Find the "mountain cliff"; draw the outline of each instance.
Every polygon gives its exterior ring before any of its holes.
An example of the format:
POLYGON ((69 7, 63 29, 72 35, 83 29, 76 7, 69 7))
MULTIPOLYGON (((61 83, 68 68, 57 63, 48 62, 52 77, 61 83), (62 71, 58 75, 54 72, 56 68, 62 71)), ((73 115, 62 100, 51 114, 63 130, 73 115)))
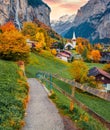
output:
POLYGON ((87 4, 80 8, 80 10, 78 10, 78 12, 76 16, 74 21, 73 26, 65 35, 65 37, 71 38, 72 36, 73 31, 75 31, 77 36, 80 37, 88 38, 92 43, 101 42, 106 43, 110 43, 110 0, 89 0, 87 4))
POLYGON ((0 0, 0 23, 1 25, 11 20, 14 21, 15 25, 19 28, 21 27, 23 21, 34 21, 32 20, 37 19, 47 25, 50 26, 50 11, 51 11, 49 7, 41 0, 0 0))
POLYGON ((72 27, 75 16, 76 15, 69 15, 71 16, 67 15, 63 15, 65 16, 61 16, 58 20, 52 20, 51 23, 51 27, 58 33, 63 36, 64 36, 67 31, 72 27))

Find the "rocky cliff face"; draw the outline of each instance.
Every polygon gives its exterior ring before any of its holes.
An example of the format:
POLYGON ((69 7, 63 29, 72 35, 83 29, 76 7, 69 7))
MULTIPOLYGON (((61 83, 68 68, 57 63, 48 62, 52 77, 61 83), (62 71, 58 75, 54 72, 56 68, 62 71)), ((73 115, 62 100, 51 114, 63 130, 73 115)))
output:
POLYGON ((65 15, 61 17, 57 20, 55 20, 51 21, 51 27, 59 34, 63 36, 64 36, 67 31, 72 27, 74 21, 75 15, 65 15))
POLYGON ((67 37, 71 36, 73 31, 75 31, 77 36, 79 36, 87 38, 92 42, 94 43, 96 42, 100 42, 109 43, 110 41, 110 0, 89 0, 87 4, 84 6, 79 9, 81 10, 78 10, 78 12, 74 21, 73 27, 71 28, 65 36, 67 37))
POLYGON ((0 0, 0 23, 1 25, 11 20, 14 21, 15 25, 19 28, 21 27, 23 21, 34 21, 32 20, 37 19, 47 25, 50 26, 50 8, 45 4, 41 1, 40 5, 39 2, 40 0, 36 0, 36 2, 38 1, 38 4, 34 5, 34 6, 30 4, 28 0, 0 0))

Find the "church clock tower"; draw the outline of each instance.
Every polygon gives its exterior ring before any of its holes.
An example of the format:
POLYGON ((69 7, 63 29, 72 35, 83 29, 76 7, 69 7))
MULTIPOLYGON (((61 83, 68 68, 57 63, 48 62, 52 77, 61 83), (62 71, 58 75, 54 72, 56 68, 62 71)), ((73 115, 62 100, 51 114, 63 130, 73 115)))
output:
POLYGON ((73 48, 77 47, 76 46, 76 39, 75 32, 73 32, 73 36, 72 41, 73 48))

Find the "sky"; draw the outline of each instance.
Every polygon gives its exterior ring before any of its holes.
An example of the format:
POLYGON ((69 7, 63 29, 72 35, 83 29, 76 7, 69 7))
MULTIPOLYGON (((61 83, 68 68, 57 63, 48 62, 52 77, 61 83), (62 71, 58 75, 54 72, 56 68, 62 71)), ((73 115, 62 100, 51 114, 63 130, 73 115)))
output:
POLYGON ((71 15, 72 14, 76 14, 78 9, 86 3, 87 3, 88 0, 43 0, 44 2, 48 4, 51 9, 51 13, 50 18, 51 16, 51 20, 55 20, 64 15, 67 14, 71 15))

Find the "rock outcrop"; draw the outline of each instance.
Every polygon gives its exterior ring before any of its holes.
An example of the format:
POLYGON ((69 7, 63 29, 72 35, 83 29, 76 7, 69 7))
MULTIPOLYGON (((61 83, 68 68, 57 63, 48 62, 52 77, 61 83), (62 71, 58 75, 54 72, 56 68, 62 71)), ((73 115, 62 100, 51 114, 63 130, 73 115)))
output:
POLYGON ((29 3, 29 0, 0 0, 0 24, 2 25, 7 22, 11 20, 14 21, 15 25, 19 28, 21 27, 23 21, 34 21, 32 20, 37 19, 47 25, 50 26, 50 11, 51 11, 49 7, 44 3, 41 0, 36 0, 36 3, 34 6, 29 3), (41 1, 41 3, 39 2, 41 1), (37 2, 38 1, 38 4, 37 2))
POLYGON ((71 37, 73 32, 74 31, 75 31, 77 36, 80 37, 88 38, 92 43, 101 42, 106 43, 110 43, 110 0, 89 0, 87 4, 80 8, 80 10, 78 10, 78 12, 75 18, 73 26, 68 32, 69 33, 66 33, 65 37, 71 37))

